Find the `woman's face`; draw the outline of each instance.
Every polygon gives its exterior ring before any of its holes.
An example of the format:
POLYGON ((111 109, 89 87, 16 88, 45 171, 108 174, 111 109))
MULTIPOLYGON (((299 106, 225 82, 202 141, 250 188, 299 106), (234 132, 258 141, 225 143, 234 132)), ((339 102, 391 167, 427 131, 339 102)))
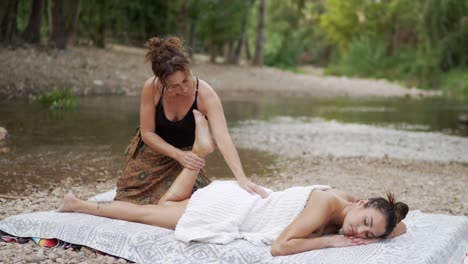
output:
POLYGON ((190 95, 194 88, 190 72, 188 74, 182 71, 177 71, 172 74, 167 77, 166 76, 165 83, 167 89, 165 93, 169 93, 171 95, 181 95, 185 96, 190 95))
POLYGON ((343 223, 343 227, 342 227, 344 235, 348 236, 352 236, 360 238, 376 238, 381 236, 385 233, 386 225, 386 221, 385 217, 383 213, 377 209, 369 207, 367 208, 364 207, 368 200, 360 200, 357 207, 350 210, 346 216, 343 223))

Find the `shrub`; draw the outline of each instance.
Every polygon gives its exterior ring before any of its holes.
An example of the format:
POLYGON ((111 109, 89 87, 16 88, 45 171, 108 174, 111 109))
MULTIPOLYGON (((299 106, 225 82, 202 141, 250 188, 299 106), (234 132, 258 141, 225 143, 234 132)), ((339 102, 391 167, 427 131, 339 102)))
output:
POLYGON ((61 109, 64 110, 68 110, 75 109, 78 103, 78 99, 76 95, 72 91, 68 89, 62 90, 55 90, 38 95, 33 97, 33 100, 39 102, 45 107, 55 110, 61 109))

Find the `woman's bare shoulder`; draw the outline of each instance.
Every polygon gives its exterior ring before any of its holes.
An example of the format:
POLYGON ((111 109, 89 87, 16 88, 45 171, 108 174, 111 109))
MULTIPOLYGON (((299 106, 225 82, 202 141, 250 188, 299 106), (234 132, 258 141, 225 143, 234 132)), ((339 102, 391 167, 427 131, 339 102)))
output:
POLYGON ((319 203, 329 206, 337 202, 340 198, 328 191, 320 190, 314 190, 310 195, 309 199, 307 203, 308 205, 311 203, 319 203))
POLYGON ((199 80, 198 94, 199 104, 199 109, 202 113, 206 115, 209 111, 207 110, 211 107, 209 106, 222 107, 221 102, 219 97, 213 88, 206 82, 200 79, 199 80))
POLYGON ((353 195, 351 194, 341 190, 337 189, 330 189, 326 191, 337 196, 338 197, 343 199, 349 202, 354 202, 358 199, 353 195))
POLYGON ((159 88, 159 82, 157 77, 153 76, 145 80, 143 87, 143 89, 148 89, 159 88))
POLYGON ((161 92, 161 85, 157 78, 153 76, 153 77, 148 78, 144 83, 142 90, 142 98, 149 98, 154 98, 154 102, 158 102, 161 92))
POLYGON ((198 87, 200 95, 211 95, 216 94, 215 90, 205 81, 201 79, 198 79, 199 83, 199 87, 198 87))

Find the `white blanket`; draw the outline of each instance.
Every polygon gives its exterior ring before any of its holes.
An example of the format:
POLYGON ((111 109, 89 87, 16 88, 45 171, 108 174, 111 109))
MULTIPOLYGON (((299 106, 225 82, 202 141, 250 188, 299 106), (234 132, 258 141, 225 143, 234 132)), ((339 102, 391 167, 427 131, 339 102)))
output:
POLYGON ((305 187, 293 187, 282 191, 270 193, 269 198, 263 199, 257 195, 252 195, 240 187, 236 181, 215 181, 208 186, 195 192, 188 204, 187 209, 178 223, 175 232, 175 238, 184 242, 196 241, 213 243, 226 244, 236 239, 244 239, 256 245, 271 245, 276 238, 303 210, 310 195, 311 191, 331 189, 325 185, 317 185, 305 187))
MULTIPOLYGON (((0 230, 16 236, 27 237, 35 237, 56 238, 64 241, 89 247, 139 263, 179 263, 183 264, 196 263, 271 263, 275 264, 284 263, 306 264, 310 263, 331 264, 341 263, 352 264, 402 264, 406 263, 417 264, 445 264, 450 263, 461 264, 464 257, 468 252, 468 217, 437 214, 429 214, 411 210, 405 220, 409 232, 401 236, 365 246, 360 246, 341 248, 332 248, 311 251, 283 257, 271 257, 269 246, 256 246, 245 240, 236 240, 226 245, 210 244, 196 242, 186 243, 175 240, 173 231, 157 227, 89 215, 74 213, 41 212, 12 216, 0 221, 0 230)), ((115 190, 98 196, 94 200, 112 200, 115 195, 115 190)))

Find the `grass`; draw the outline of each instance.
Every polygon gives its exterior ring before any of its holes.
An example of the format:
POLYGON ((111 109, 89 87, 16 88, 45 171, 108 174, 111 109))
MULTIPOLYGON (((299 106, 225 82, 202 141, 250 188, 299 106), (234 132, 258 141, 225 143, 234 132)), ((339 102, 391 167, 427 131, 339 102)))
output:
POLYGON ((33 101, 38 102, 45 107, 52 110, 72 110, 76 108, 78 103, 78 98, 70 89, 66 89, 60 90, 57 89, 52 91, 41 94, 33 97, 33 101))
POLYGON ((468 100, 468 68, 458 68, 445 73, 442 73, 440 77, 440 86, 444 93, 445 94, 450 97, 459 99, 468 100))

